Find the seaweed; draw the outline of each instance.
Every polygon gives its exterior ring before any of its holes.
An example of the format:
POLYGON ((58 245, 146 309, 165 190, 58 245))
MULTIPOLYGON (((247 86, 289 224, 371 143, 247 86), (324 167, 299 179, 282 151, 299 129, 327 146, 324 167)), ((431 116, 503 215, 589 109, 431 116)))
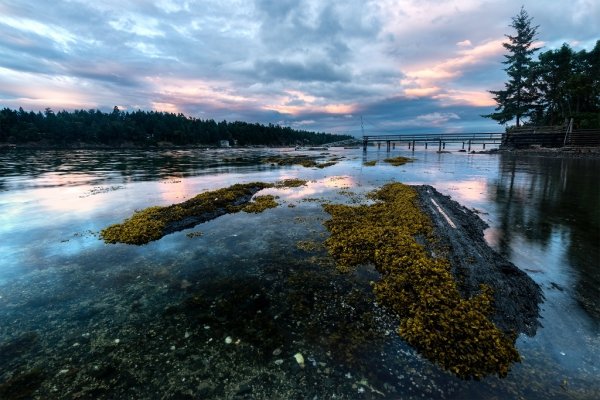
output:
POLYGON ((329 162, 319 163, 315 165, 316 167, 322 169, 331 166, 335 165, 338 163, 335 161, 327 161, 329 162))
POLYGON ((394 166, 400 166, 406 164, 406 163, 414 161, 413 159, 407 157, 399 156, 397 157, 384 159, 384 162, 388 163, 394 166))
POLYGON ((263 196, 259 196, 255 197, 253 201, 242 208, 242 211, 249 213, 260 213, 267 209, 277 207, 278 203, 275 201, 277 197, 270 195, 263 196))
POLYGON ((262 162, 274 165, 285 166, 299 165, 309 169, 314 167, 323 169, 324 168, 337 164, 336 160, 332 160, 328 162, 321 163, 317 163, 315 160, 311 159, 307 156, 301 155, 296 156, 287 156, 269 157, 262 160, 262 162))
POLYGON ((306 185, 307 181, 301 179, 291 178, 289 179, 285 179, 281 181, 276 183, 275 186, 277 188, 291 188, 298 187, 306 185))
POLYGON ((120 243, 142 245, 157 240, 170 233, 187 229, 225 214, 243 211, 257 213, 277 206, 274 196, 260 196, 256 198, 254 203, 250 203, 252 196, 259 191, 266 188, 299 187, 307 182, 296 179, 289 179, 275 184, 260 182, 255 182, 244 184, 235 184, 230 187, 202 193, 184 202, 164 207, 154 206, 136 212, 121 223, 112 225, 102 230, 99 236, 107 243, 120 243))
POLYGON ((369 166, 367 167, 374 166, 377 164, 377 160, 370 160, 372 161, 367 161, 363 162, 363 166, 369 166))
POLYGON ((376 203, 369 205, 352 206, 344 205, 323 205, 324 209, 333 217, 324 224, 331 233, 325 243, 340 272, 347 272, 361 264, 373 264, 381 274, 381 279, 372 285, 377 301, 392 311, 400 320, 397 333, 425 356, 463 379, 473 378, 478 379, 490 374, 497 374, 501 377, 506 376, 512 363, 521 359, 514 345, 516 337, 497 328, 489 318, 493 310, 491 288, 482 284, 479 292, 470 298, 462 298, 447 259, 431 257, 419 241, 435 242, 431 221, 418 207, 416 189, 399 183, 392 183, 369 195, 376 203))

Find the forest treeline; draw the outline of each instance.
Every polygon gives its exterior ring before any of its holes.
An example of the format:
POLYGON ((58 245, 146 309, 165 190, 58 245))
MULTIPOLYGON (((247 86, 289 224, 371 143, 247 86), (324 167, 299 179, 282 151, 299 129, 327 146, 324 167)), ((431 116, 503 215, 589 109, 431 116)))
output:
POLYGON ((561 48, 540 53, 537 60, 531 65, 531 82, 533 86, 532 90, 537 98, 533 105, 531 115, 531 122, 535 125, 559 125, 569 118, 573 118, 579 128, 600 128, 600 39, 591 51, 575 51, 567 44, 563 44, 561 48))
POLYGON ((223 139, 240 146, 257 145, 275 146, 305 144, 318 145, 352 138, 352 136, 310 132, 272 124, 264 125, 256 123, 203 120, 172 113, 152 111, 144 111, 124 112, 115 107, 109 114, 96 109, 54 112, 48 108, 43 112, 25 111, 21 108, 14 110, 7 108, 0 110, 0 143, 29 144, 56 147, 70 147, 84 145, 120 146, 125 144, 140 146, 153 146, 165 143, 176 145, 216 145, 223 139))
POLYGON ((513 18, 510 27, 514 28, 515 35, 506 35, 508 41, 502 44, 508 51, 503 62, 509 79, 502 90, 491 91, 497 104, 495 112, 485 116, 504 124, 515 121, 518 128, 521 124, 532 125, 562 125, 567 120, 573 118, 576 128, 600 128, 600 40, 596 41, 594 48, 590 51, 575 51, 567 43, 558 49, 544 51, 537 54, 537 60, 533 57, 540 49, 536 47, 538 26, 534 26, 525 9, 521 8, 520 12, 513 18))

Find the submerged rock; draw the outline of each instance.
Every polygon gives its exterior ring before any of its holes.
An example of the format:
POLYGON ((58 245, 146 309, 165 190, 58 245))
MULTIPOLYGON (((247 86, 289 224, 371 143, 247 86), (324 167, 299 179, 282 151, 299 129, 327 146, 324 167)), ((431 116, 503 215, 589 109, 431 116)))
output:
POLYGON ((407 157, 399 156, 397 157, 384 159, 384 162, 388 163, 394 166, 400 166, 413 161, 413 159, 407 157))

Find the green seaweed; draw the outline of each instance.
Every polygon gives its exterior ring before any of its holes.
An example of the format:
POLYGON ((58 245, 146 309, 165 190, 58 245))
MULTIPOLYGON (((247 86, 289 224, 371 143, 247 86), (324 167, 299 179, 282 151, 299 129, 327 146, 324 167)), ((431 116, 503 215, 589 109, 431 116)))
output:
POLYGON ((363 165, 366 166, 370 167, 371 166, 375 166, 377 164, 377 160, 370 160, 372 161, 367 161, 363 162, 363 165))
POLYGON ((203 232, 199 231, 194 231, 196 232, 191 232, 186 234, 187 237, 190 238, 200 237, 203 236, 203 232))
POLYGON ((452 274, 448 260, 430 257, 423 245, 416 242, 418 237, 434 242, 433 231, 430 219, 418 208, 417 193, 412 187, 392 182, 369 196, 377 202, 369 206, 323 205, 324 209, 333 217, 324 223, 332 235, 325 242, 340 271, 347 272, 357 265, 373 263, 382 276, 373 286, 377 301, 391 310, 401 319, 397 333, 425 356, 463 379, 473 378, 478 379, 490 374, 497 374, 501 377, 506 376, 512 363, 521 359, 514 345, 515 337, 499 330, 488 318, 492 311, 491 288, 482 285, 479 295, 466 299, 462 298, 452 274))
POLYGON ((315 165, 316 167, 322 169, 331 166, 335 165, 338 163, 335 161, 327 161, 329 162, 319 163, 315 165))
POLYGON ((302 179, 290 178, 291 179, 286 179, 276 183, 275 186, 277 188, 293 188, 302 186, 306 185, 307 181, 302 179))
POLYGON ((397 157, 384 159, 384 162, 388 163, 394 166, 400 166, 406 164, 406 163, 414 161, 413 159, 407 157, 399 156, 397 157))
POLYGON ((314 252, 321 249, 322 247, 322 243, 320 242, 305 240, 301 240, 296 243, 296 248, 297 248, 306 252, 314 252))
POLYGON ((277 206, 274 196, 256 196, 254 203, 248 203, 253 195, 264 188, 275 188, 298 187, 307 183, 299 179, 288 179, 274 184, 261 182, 255 182, 244 184, 235 184, 230 187, 202 193, 184 202, 164 207, 154 206, 136 212, 129 218, 118 224, 111 225, 100 232, 100 237, 107 243, 122 243, 138 245, 142 245, 161 238, 169 233, 188 228, 217 217, 224 214, 242 211, 257 213, 277 206))
POLYGON ((262 160, 263 163, 274 164, 274 165, 285 166, 298 165, 302 166, 306 168, 325 168, 337 164, 336 160, 331 160, 327 162, 322 163, 318 163, 314 160, 307 157, 309 156, 299 155, 297 156, 285 156, 269 157, 262 160))
POLYGON ((249 213, 260 213, 267 209, 277 207, 278 203, 275 201, 277 197, 270 195, 263 196, 258 196, 254 198, 254 200, 242 208, 242 211, 249 213))

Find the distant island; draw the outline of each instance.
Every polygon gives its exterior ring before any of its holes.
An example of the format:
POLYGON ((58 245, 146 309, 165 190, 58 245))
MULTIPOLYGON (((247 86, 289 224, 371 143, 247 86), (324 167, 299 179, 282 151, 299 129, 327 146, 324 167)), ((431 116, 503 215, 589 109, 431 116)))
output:
POLYGON ((53 112, 49 107, 42 112, 25 111, 21 108, 14 110, 7 108, 0 110, 0 146, 14 145, 21 147, 47 148, 118 147, 159 147, 196 145, 205 146, 227 145, 244 146, 264 145, 268 146, 317 145, 352 139, 352 136, 298 130, 273 124, 263 125, 258 123, 215 121, 211 119, 203 120, 179 114, 155 111, 144 111, 124 112, 115 106, 112 112, 106 113, 96 109, 53 112))

